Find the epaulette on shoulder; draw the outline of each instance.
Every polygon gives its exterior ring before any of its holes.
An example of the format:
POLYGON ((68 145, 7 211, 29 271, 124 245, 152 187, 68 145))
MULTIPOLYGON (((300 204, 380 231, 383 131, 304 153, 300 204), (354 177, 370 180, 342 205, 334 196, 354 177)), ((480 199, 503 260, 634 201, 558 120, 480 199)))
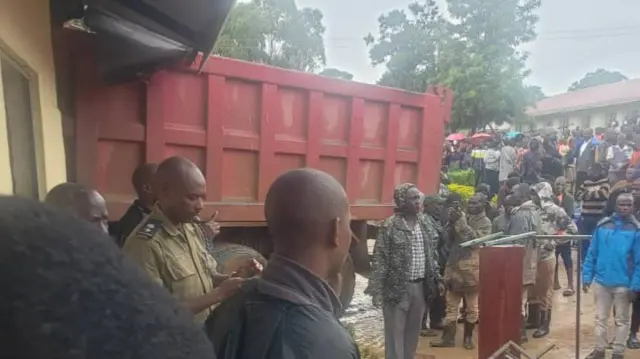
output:
POLYGON ((612 219, 612 218, 608 216, 603 218, 597 223, 597 226, 600 226, 605 224, 606 223, 610 222, 612 219))
POLYGON ((135 235, 149 239, 153 238, 156 233, 162 228, 162 220, 155 218, 148 218, 145 223, 140 226, 137 231, 135 235))

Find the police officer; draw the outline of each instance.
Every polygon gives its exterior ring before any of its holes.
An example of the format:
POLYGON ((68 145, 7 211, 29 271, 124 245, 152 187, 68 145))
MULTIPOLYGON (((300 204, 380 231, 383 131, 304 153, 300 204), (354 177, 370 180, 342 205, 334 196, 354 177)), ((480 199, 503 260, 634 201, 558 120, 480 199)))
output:
POLYGON ((242 278, 231 278, 217 273, 215 261, 205 248, 205 236, 201 228, 193 222, 203 208, 203 203, 206 193, 206 181, 198 166, 183 157, 171 157, 162 162, 158 167, 153 188, 157 196, 157 203, 153 207, 150 214, 140 224, 126 240, 123 250, 145 270, 152 279, 186 304, 199 322, 204 322, 214 305, 234 293, 241 286, 242 278), (217 282, 221 285, 213 289, 217 282))

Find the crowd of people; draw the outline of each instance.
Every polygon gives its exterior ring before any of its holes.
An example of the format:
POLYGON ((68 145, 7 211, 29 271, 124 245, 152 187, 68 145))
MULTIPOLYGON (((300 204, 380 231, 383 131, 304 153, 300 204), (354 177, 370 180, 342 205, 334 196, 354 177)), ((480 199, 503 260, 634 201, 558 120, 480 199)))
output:
MULTIPOLYGON (((513 235, 535 231, 543 235, 588 234, 592 239, 579 242, 579 265, 583 266, 583 291, 593 288, 595 297, 597 345, 587 359, 604 358, 605 348, 612 348, 614 359, 622 359, 625 348, 640 349, 637 333, 640 322, 640 301, 634 299, 640 288, 640 224, 634 215, 640 202, 640 140, 640 128, 624 127, 620 129, 576 130, 559 139, 556 131, 547 129, 537 136, 516 135, 504 138, 500 136, 476 146, 463 142, 446 144, 443 156, 443 171, 455 167, 475 170, 476 192, 464 205, 459 194, 442 189, 437 195, 422 195, 415 186, 405 184, 397 189, 395 195, 396 213, 381 225, 374 249, 373 272, 366 292, 372 295, 374 305, 382 308, 384 316, 386 359, 413 358, 419 336, 441 336, 441 340, 430 343, 434 347, 454 347, 459 322, 463 323, 463 347, 474 349, 473 331, 481 315, 478 311, 479 249, 459 246, 463 242, 498 232, 513 235), (607 339, 608 320, 613 309, 617 333, 611 343, 607 339)), ((566 240, 528 240, 520 242, 524 246, 521 342, 527 341, 527 329, 534 329, 533 338, 544 338, 550 331, 554 290, 562 289, 558 274, 559 258, 563 262, 568 282, 562 294, 568 297, 575 294, 572 243, 566 240)))
POLYGON ((327 173, 310 169, 293 170, 282 175, 270 186, 265 202, 265 217, 275 246, 267 267, 255 260, 248 260, 230 275, 220 274, 208 247, 219 230, 219 224, 199 218, 206 192, 206 182, 200 168, 183 157, 172 157, 159 164, 145 164, 135 171, 132 181, 138 197, 120 221, 110 224, 105 199, 95 189, 76 183, 64 183, 53 188, 46 196, 44 204, 21 198, 0 198, 1 266, 3 270, 0 305, 5 315, 0 325, 1 343, 5 357, 34 359, 57 358, 170 358, 255 359, 334 358, 355 359, 360 357, 359 350, 352 337, 337 319, 342 307, 338 298, 341 285, 340 273, 352 243, 349 203, 342 185, 327 173))

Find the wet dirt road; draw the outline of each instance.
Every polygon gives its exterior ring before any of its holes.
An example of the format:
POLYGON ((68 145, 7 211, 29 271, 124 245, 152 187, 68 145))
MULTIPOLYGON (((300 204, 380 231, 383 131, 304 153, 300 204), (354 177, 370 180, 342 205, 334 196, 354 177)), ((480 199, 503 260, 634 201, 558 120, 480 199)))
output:
MULTIPOLYGON (((571 359, 575 357, 575 314, 576 296, 568 297, 563 297, 561 290, 554 293, 554 308, 552 320, 551 333, 546 339, 535 339, 531 338, 532 331, 529 332, 529 343, 523 345, 528 354, 534 357, 552 343, 558 346, 542 358, 549 359, 571 359)), ((356 335, 364 342, 383 347, 383 324, 381 311, 372 306, 370 297, 363 294, 367 281, 364 277, 357 277, 356 294, 352 306, 348 309, 343 322, 352 324, 356 330, 356 335)), ((462 335, 462 327, 458 329, 457 347, 441 349, 430 348, 429 343, 434 338, 421 338, 416 358, 423 359, 477 359, 477 351, 468 351, 461 348, 462 335)), ((582 294, 580 358, 584 358, 592 349, 595 316, 593 301, 593 293, 582 294)), ((640 359, 640 350, 627 350, 624 358, 640 359)), ((561 275, 561 283, 566 284, 566 277, 561 275)), ((611 319, 611 336, 613 336, 613 319, 611 319)), ((559 272, 563 273, 565 269, 561 268, 559 272)))

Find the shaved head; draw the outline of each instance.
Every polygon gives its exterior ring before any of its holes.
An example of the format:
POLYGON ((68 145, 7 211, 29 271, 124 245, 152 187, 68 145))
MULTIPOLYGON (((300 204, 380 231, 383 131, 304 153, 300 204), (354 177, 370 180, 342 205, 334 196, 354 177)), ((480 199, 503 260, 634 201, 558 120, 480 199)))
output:
POLYGON ((45 203, 72 214, 80 218, 95 224, 106 233, 108 230, 107 224, 108 218, 108 213, 105 200, 96 190, 81 184, 73 182, 68 182, 57 185, 48 192, 45 198, 45 203))
POLYGON ((183 157, 170 157, 162 162, 158 167, 154 180, 153 191, 157 198, 163 212, 169 219, 175 223, 181 223, 188 222, 198 215, 203 208, 206 195, 206 181, 200 169, 191 161, 183 157))
POLYGON ((156 173, 158 168, 158 164, 154 163, 146 163, 141 165, 135 169, 132 175, 132 184, 139 198, 143 200, 148 199, 153 196, 150 186, 152 180, 156 173))
POLYGON ((332 252, 331 270, 340 270, 348 252, 351 240, 349 203, 345 192, 341 184, 327 173, 312 169, 298 169, 286 173, 277 178, 271 186, 267 194, 265 202, 265 215, 268 227, 274 242, 276 253, 295 256, 321 249, 328 253, 332 252))
POLYGON ((512 189, 512 193, 513 195, 520 203, 521 204, 527 201, 531 200, 532 195, 530 186, 527 184, 523 183, 515 185, 512 189))

